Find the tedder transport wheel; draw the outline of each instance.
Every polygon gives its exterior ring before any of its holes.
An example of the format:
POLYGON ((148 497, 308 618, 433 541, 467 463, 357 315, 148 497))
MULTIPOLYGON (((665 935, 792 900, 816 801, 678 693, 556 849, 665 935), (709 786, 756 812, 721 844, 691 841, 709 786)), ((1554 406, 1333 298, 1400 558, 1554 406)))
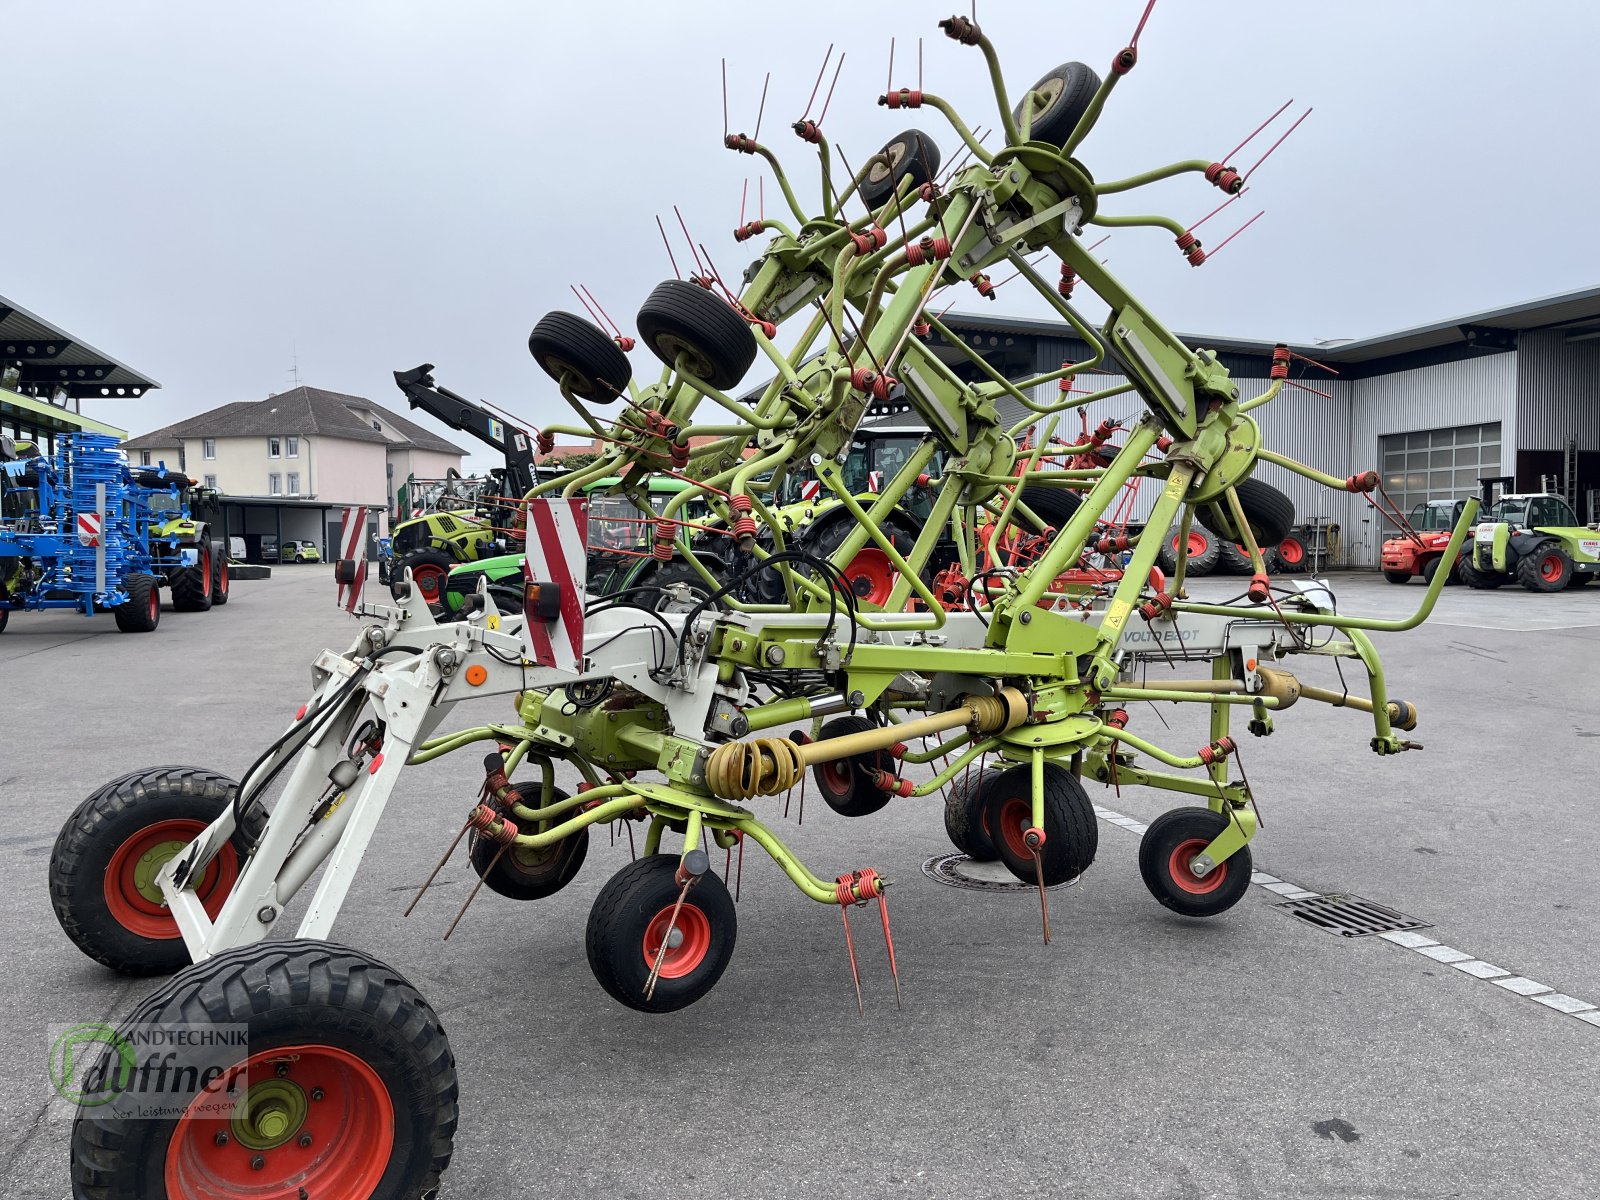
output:
MULTIPOLYGON (((846 817, 859 817, 869 815, 883 808, 892 796, 878 786, 872 772, 879 770, 894 774, 895 763, 888 750, 873 750, 860 754, 815 764, 812 768, 813 776, 825 802, 835 811, 846 817)), ((821 727, 819 741, 876 729, 872 722, 860 716, 849 715, 835 718, 821 727)))
POLYGON ((631 377, 631 367, 626 356, 609 334, 575 314, 553 311, 541 318, 529 335, 528 348, 539 367, 559 383, 564 380, 574 396, 591 403, 609 404, 624 396, 631 377))
POLYGON ((212 542, 211 550, 212 558, 212 591, 211 602, 213 606, 226 605, 229 597, 229 570, 225 545, 221 541, 212 542))
MULTIPOLYGON (((1188 537, 1186 578, 1202 577, 1213 573, 1217 566, 1220 555, 1221 541, 1197 523, 1192 523, 1188 537)), ((1179 526, 1174 526, 1168 535, 1168 540, 1159 553, 1158 561, 1169 576, 1175 571, 1180 542, 1179 526)))
MULTIPOLYGON (((50 899, 63 930, 85 954, 116 971, 129 975, 166 974, 189 964, 190 955, 154 881, 157 872, 231 805, 238 786, 232 778, 201 768, 171 765, 133 773, 107 783, 83 801, 64 823, 53 848, 48 871, 50 899)), ((214 917, 237 879, 252 841, 264 824, 265 815, 258 808, 205 870, 197 890, 207 913, 214 917)))
POLYGON ((428 549, 412 552, 397 563, 391 578, 390 586, 391 594, 397 599, 403 599, 405 570, 409 568, 412 572, 412 581, 424 602, 431 607, 439 605, 442 601, 447 576, 456 563, 451 556, 441 551, 428 549))
POLYGON ((115 608, 113 612, 118 629, 123 632, 151 632, 157 628, 160 618, 160 603, 159 582, 154 576, 146 574, 131 574, 125 578, 124 584, 129 597, 128 602, 115 608))
POLYGON ((178 568, 171 573, 170 582, 174 611, 207 612, 213 605, 213 573, 211 544, 207 542, 198 548, 199 560, 195 566, 178 568))
POLYGON ((673 922, 672 913, 682 888, 676 879, 679 857, 660 853, 642 858, 624 867, 604 885, 595 900, 587 925, 586 948, 590 967, 603 989, 621 1004, 645 1012, 670 1012, 687 1006, 705 995, 722 975, 733 953, 737 929, 734 903, 724 883, 708 869, 690 889, 673 922), (652 997, 645 998, 645 984, 659 954, 663 963, 652 997))
POLYGON ((985 791, 1003 772, 998 768, 988 768, 978 774, 970 775, 964 772, 953 780, 946 791, 944 815, 946 832, 954 846, 974 861, 992 861, 1000 857, 987 822, 985 791))
POLYGON ((455 1063, 442 1024, 421 995, 401 975, 365 953, 320 940, 268 941, 227 951, 189 968, 161 986, 135 1008, 123 1027, 143 1082, 81 1099, 70 1142, 73 1194, 86 1200, 143 1200, 147 1197, 229 1199, 246 1197, 411 1200, 432 1194, 451 1157, 459 1097, 455 1063), (219 1037, 167 1041, 177 1052, 149 1049, 147 1035, 163 1029, 215 1031, 219 1037))
POLYGON ((1185 916, 1202 917, 1217 915, 1236 904, 1249 888, 1252 870, 1249 845, 1244 846, 1201 878, 1194 877, 1189 864, 1229 824, 1226 816, 1206 808, 1188 807, 1167 811, 1150 824, 1140 843, 1138 855, 1141 874, 1148 889, 1162 905, 1185 916))
POLYGON ((873 210, 881 208, 899 189, 903 180, 910 177, 914 188, 935 179, 942 156, 934 139, 921 130, 910 129, 896 136, 885 145, 867 168, 859 189, 862 201, 873 210))
POLYGON ((1517 576, 1523 587, 1531 591, 1550 593, 1560 591, 1566 588, 1573 575, 1572 558, 1560 544, 1552 540, 1544 542, 1535 547, 1531 553, 1522 557, 1517 564, 1517 576))
MULTIPOLYGON (((1094 861, 1098 845, 1098 827, 1092 805, 1080 782, 1066 768, 1054 763, 1044 764, 1044 842, 1040 854, 1044 882, 1048 887, 1063 883, 1083 873, 1094 861)), ((1032 825, 1032 768, 1025 764, 1006 769, 982 789, 987 805, 987 824, 1001 862, 1019 879, 1033 883, 1037 877, 1033 856, 1023 836, 1032 825)))
MULTIPOLYGON (((1052 70, 1037 82, 1029 92, 1041 93, 1028 131, 1030 140, 1064 146, 1102 83, 1094 70, 1080 62, 1068 62, 1052 70)), ((1013 114, 1020 128, 1027 97, 1023 97, 1013 114)))
MULTIPOLYGON (((589 842, 589 829, 585 827, 548 847, 527 849, 513 844, 502 853, 500 844, 474 832, 469 843, 469 858, 474 870, 492 891, 514 900, 533 900, 553 895, 571 882, 584 862, 589 842)), ((513 785, 521 797, 532 797, 534 801, 524 798, 520 802, 529 807, 539 807, 540 784, 536 779, 513 785)), ((552 788, 553 801, 567 800, 570 794, 560 788, 552 788)))
POLYGON ((748 371, 759 348, 747 322, 731 305, 696 284, 676 279, 661 282, 648 296, 636 316, 636 325, 644 342, 661 361, 674 368, 682 355, 688 373, 722 391, 736 386, 748 371))
MULTIPOLYGON (((1246 478, 1234 487, 1258 547, 1274 547, 1289 537, 1294 524, 1294 506, 1290 498, 1272 486, 1254 478, 1246 478)), ((1236 530, 1231 507, 1224 498, 1204 504, 1205 525, 1226 540, 1237 543, 1243 540, 1236 530)))

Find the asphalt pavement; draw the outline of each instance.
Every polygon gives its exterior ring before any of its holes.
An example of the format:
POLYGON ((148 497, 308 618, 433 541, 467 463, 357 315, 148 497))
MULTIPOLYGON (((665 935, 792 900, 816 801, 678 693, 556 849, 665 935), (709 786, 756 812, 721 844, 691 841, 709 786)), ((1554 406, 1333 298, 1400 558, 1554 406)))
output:
MULTIPOLYGON (((528 905, 483 892, 449 942, 440 940, 472 879, 459 855, 410 919, 400 911, 459 826, 480 785, 479 754, 461 753, 405 772, 336 928, 336 939, 369 950, 407 975, 441 1014, 459 1063, 462 1119, 442 1197, 1141 1197, 1593 1197, 1600 1189, 1593 1109, 1600 1062, 1597 758, 1600 754, 1600 586, 1551 596, 1448 588, 1431 622, 1410 633, 1377 635, 1392 693, 1419 706, 1421 752, 1378 758, 1361 715, 1303 703, 1240 751, 1264 817, 1253 851, 1260 881, 1230 913, 1203 923, 1161 909, 1141 884, 1135 859, 1141 826, 1174 803, 1166 794, 1090 787, 1102 815, 1099 859, 1077 884, 1051 892, 1052 945, 1041 944, 1037 894, 958 890, 925 877, 923 863, 948 851, 937 796, 848 821, 808 796, 804 821, 779 824, 790 845, 822 877, 869 865, 886 875, 905 1005, 898 1010, 874 912, 855 917, 867 1015, 858 1016, 838 910, 804 900, 764 855, 745 855, 734 961, 710 996, 679 1014, 648 1017, 617 1005, 594 982, 583 954, 584 921, 598 888, 629 860, 629 844, 597 829, 582 873, 562 894, 528 905), (1291 917, 1279 906, 1299 891, 1363 896, 1426 924, 1407 940, 1338 937, 1291 917)), ((0 854, 8 869, 0 933, 11 1016, 0 1029, 0 1191, 19 1200, 66 1197, 70 1116, 47 1080, 50 1028, 122 1015, 153 982, 118 978, 79 954, 57 927, 45 886, 50 847, 65 816, 100 782, 142 766, 182 762, 239 774, 306 698, 314 652, 347 645, 357 626, 335 608, 328 567, 286 567, 235 587, 231 604, 204 615, 167 612, 153 635, 120 635, 109 618, 17 613, 0 640, 6 718, 0 749, 0 854)), ((1342 611, 1391 616, 1411 610, 1424 593, 1367 575, 1333 576, 1342 611)), ((1134 707, 1135 730, 1184 749, 1206 740, 1196 712, 1134 707)), ((512 716, 504 698, 452 713, 447 726, 512 716)), ((1330 663, 1314 659, 1306 677, 1337 687, 1330 663)), ((1206 580, 1195 591, 1222 597, 1237 581, 1206 580)))

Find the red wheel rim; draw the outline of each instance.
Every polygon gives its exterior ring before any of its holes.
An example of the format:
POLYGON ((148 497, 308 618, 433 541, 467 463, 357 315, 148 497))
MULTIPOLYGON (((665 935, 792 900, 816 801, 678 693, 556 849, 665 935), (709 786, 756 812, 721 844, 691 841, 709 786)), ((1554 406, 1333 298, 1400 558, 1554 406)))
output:
POLYGON ((898 575, 893 569, 883 551, 876 548, 866 548, 857 553, 844 570, 844 575, 858 599, 880 607, 888 601, 898 575))
POLYGON ((643 936, 641 949, 647 967, 653 967, 671 924, 675 945, 667 945, 659 974, 661 978, 675 979, 689 974, 704 962, 709 952, 711 939, 711 925, 703 911, 692 903, 685 903, 678 912, 676 922, 672 920, 673 906, 669 905, 660 910, 647 926, 643 936))
POLYGON ((443 569, 433 565, 420 565, 412 568, 413 580, 426 603, 433 604, 438 601, 442 582, 446 572, 443 569))
POLYGON ((1195 877, 1190 868, 1193 861, 1209 843, 1207 839, 1193 838, 1184 841, 1174 848, 1168 863, 1169 877, 1180 890, 1190 894, 1203 895, 1217 890, 1226 879, 1228 865, 1226 861, 1218 864, 1203 878, 1195 877))
POLYGON ((153 580, 149 592, 150 597, 149 606, 151 622, 154 623, 158 620, 160 604, 159 590, 153 580))
POLYGON ((850 792, 852 784, 852 769, 848 759, 836 759, 820 764, 820 772, 821 782, 831 795, 844 796, 850 792))
POLYGON ((227 593, 229 580, 228 571, 228 565, 225 559, 221 563, 218 579, 219 590, 223 594, 227 593))
MULTIPOLYGON (((1203 534, 1192 530, 1187 537, 1187 557, 1193 557, 1203 554, 1208 546, 1208 541, 1203 534)), ((1172 540, 1171 547, 1175 554, 1180 548, 1180 538, 1175 535, 1172 540)))
POLYGON ((203 598, 210 600, 212 593, 212 582, 211 553, 209 548, 204 548, 201 552, 199 567, 202 573, 203 585, 203 598))
POLYGON ((225 1200, 273 1197, 369 1197, 379 1185, 394 1151, 394 1112, 390 1094, 375 1070, 355 1055, 332 1046, 312 1044, 283 1047, 254 1054, 197 1094, 175 1126, 166 1156, 165 1179, 167 1195, 225 1200))
POLYGON ((1540 572, 1543 579, 1548 582, 1558 581, 1563 575, 1563 564, 1558 556, 1552 554, 1547 556, 1540 562, 1540 572))
POLYGON ((1000 835, 1011 855, 1020 860, 1032 860, 1032 851, 1024 837, 1025 831, 1032 826, 1032 807, 1028 801, 1019 797, 1012 797, 1001 802, 998 808, 997 817, 1000 835))
MULTIPOLYGON (((132 933, 151 940, 172 940, 180 936, 176 922, 162 900, 153 880, 164 865, 205 830, 206 824, 193 819, 172 819, 154 823, 125 840, 113 854, 105 872, 103 890, 109 912, 117 922, 132 933)), ((214 918, 238 876, 238 859, 233 845, 226 845, 208 866, 196 890, 208 915, 214 918)))
POLYGON ((1292 566, 1302 562, 1305 556, 1304 545, 1295 539, 1287 539, 1279 545, 1279 558, 1284 564, 1292 566))

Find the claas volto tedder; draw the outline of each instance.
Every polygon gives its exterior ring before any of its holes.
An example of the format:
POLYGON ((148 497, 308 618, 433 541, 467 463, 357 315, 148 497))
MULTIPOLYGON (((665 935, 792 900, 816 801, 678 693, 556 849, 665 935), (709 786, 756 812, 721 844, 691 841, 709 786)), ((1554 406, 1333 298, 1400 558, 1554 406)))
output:
MULTIPOLYGON (((875 900, 887 935, 886 880, 865 861, 810 868, 775 830, 781 800, 809 771, 832 808, 847 817, 922 802, 987 759, 949 827, 966 850, 993 855, 1040 892, 1084 872, 1097 849, 1085 777, 1170 791, 1187 802, 1152 821, 1138 851, 1142 877, 1160 904, 1193 918, 1223 913, 1247 890, 1257 817, 1237 765, 1236 709, 1260 737, 1295 703, 1316 699, 1366 712, 1371 749, 1384 756, 1409 749, 1416 708, 1390 697, 1370 631, 1411 629, 1427 616, 1445 580, 1436 574, 1415 616, 1385 621, 1338 613, 1323 586, 1278 586, 1260 556, 1293 525, 1292 505, 1251 473, 1269 461, 1336 490, 1370 490, 1376 476, 1332 477, 1267 449, 1253 414, 1285 386, 1287 351, 1278 353, 1266 391, 1246 397, 1212 351, 1183 344, 1085 246, 1097 227, 1165 229, 1188 264, 1206 257, 1193 230, 1164 216, 1127 215, 1130 192, 1179 175, 1234 196, 1248 173, 1210 156, 1098 183, 1079 154, 1108 100, 1137 62, 1137 34, 1102 77, 1075 61, 1014 92, 978 24, 955 16, 941 28, 986 61, 999 110, 994 145, 986 147, 944 98, 918 87, 887 91, 883 105, 945 117, 967 160, 943 172, 932 132, 908 129, 852 172, 809 114, 793 127, 821 169, 819 210, 808 212, 772 146, 730 131, 726 147, 761 159, 790 215, 745 221, 735 239, 759 250, 736 288, 703 256, 695 278, 664 281, 637 311, 638 341, 663 364, 654 380, 637 381, 622 333, 563 312, 538 321, 529 348, 605 451, 594 464, 530 489, 522 603, 501 606, 485 584, 458 614, 438 620, 419 596, 357 606, 363 625, 349 649, 316 657, 313 693, 239 781, 199 768, 158 768, 107 783, 69 819, 54 852, 50 887, 63 927, 86 953, 121 972, 180 972, 135 1009, 131 1021, 238 1021, 252 1036, 173 1116, 122 1121, 122 1100, 80 1110, 72 1147, 81 1195, 246 1194, 278 1179, 316 1195, 419 1195, 447 1164, 456 1117, 454 1065, 438 1018, 401 976, 367 954, 326 940, 399 776, 411 765, 477 746, 477 799, 456 834, 484 886, 514 900, 549 896, 575 877, 594 825, 642 822, 642 854, 601 887, 587 923, 586 956, 602 989, 647 1013, 681 1009, 708 993, 730 962, 736 934, 734 898, 708 857, 764 850, 806 898, 841 911, 875 900), (994 268, 1017 272, 1091 349, 1087 358, 1030 380, 1006 380, 976 357, 977 383, 963 382, 922 339, 946 332, 929 300, 940 287, 991 289, 994 268), (650 479, 688 480, 653 521, 655 552, 698 570, 699 598, 661 610, 625 592, 590 600, 582 577, 586 489, 598 479, 645 511, 650 479), (1088 375, 1113 363, 1144 410, 1093 465, 1059 465, 1057 425, 1106 391, 1036 400, 1039 385, 1088 375), (1196 521, 1247 548, 1255 567, 1246 595, 1226 604, 1186 599, 1182 558, 1169 579, 1151 575, 1162 540, 1196 521), (839 471, 863 413, 891 396, 914 411, 928 432, 877 492, 860 496, 839 471), (1121 572, 1096 584, 1057 585, 1089 552, 1106 509, 1132 480, 1149 480, 1157 498, 1121 572), (854 519, 825 556, 788 543, 772 499, 800 471, 854 519), (1211 722, 1204 745, 1163 746, 1131 715, 1141 699, 1205 705, 1211 722), (1302 684, 1288 663, 1311 656, 1360 664, 1365 696, 1302 684), (704 503, 748 562, 709 568, 684 512, 704 503), (894 568, 881 604, 856 595, 840 569, 869 547, 894 568), (952 543, 969 602, 946 608, 926 578, 938 544, 952 543), (1013 528, 1047 540, 1035 558, 986 566, 978 549, 1013 528), (917 488, 931 491, 912 545, 883 533, 917 488), (492 698, 500 720, 439 733, 455 704, 492 698), (1098 327, 1081 317, 1072 293, 1087 288, 1111 309, 1098 327), (268 940, 301 890, 310 889, 289 940, 268 940), (733 394, 758 359, 774 376, 756 395, 733 394), (1010 428, 999 417, 1003 397, 1029 414, 1010 428), (1049 278, 1029 262, 1041 250, 1061 263, 1049 278), (582 780, 572 795, 557 784, 558 766, 582 780)), ((1456 552, 1477 509, 1468 504, 1451 539, 1456 552)))

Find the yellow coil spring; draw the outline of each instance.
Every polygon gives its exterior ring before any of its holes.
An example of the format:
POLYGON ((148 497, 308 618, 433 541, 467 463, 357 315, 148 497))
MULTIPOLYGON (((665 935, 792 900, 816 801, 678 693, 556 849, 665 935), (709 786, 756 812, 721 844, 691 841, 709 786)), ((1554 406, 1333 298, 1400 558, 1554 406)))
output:
POLYGON ((706 763, 706 783, 714 795, 730 799, 745 799, 759 795, 780 795, 800 782, 804 769, 799 746, 788 738, 775 738, 759 738, 743 742, 726 743, 716 748, 706 763))

